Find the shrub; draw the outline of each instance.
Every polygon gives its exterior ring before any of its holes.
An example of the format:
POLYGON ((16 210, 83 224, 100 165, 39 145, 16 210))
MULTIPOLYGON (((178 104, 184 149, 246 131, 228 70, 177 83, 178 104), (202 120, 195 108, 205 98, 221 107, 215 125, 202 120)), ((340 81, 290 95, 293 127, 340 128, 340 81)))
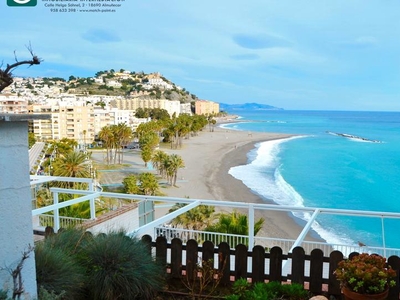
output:
POLYGON ((103 300, 114 299, 153 299, 154 294, 163 288, 164 270, 154 262, 146 247, 141 241, 127 237, 124 232, 114 232, 107 235, 101 234, 95 236, 76 229, 67 229, 47 238, 36 246, 35 250, 38 291, 42 288, 47 299, 93 299, 103 300))
POLYGON ((52 247, 50 243, 43 242, 36 245, 35 250, 36 273, 38 290, 44 289, 58 295, 65 293, 63 299, 75 299, 82 294, 82 291, 84 279, 84 270, 78 263, 74 257, 70 255, 62 249, 52 247))
POLYGON ((396 271, 386 264, 386 258, 373 254, 362 253, 354 256, 350 259, 343 260, 339 262, 338 267, 334 272, 342 287, 345 287, 357 293, 376 294, 381 293, 390 287, 395 286, 396 271))
POLYGON ((6 300, 8 299, 8 295, 7 291, 1 290, 0 288, 0 300, 6 300))
POLYGON ((268 283, 256 283, 253 285, 249 284, 246 279, 240 279, 234 283, 233 288, 234 294, 226 297, 226 300, 248 300, 261 299, 265 300, 274 299, 285 299, 298 300, 309 299, 309 294, 307 290, 305 290, 303 286, 295 283, 291 284, 282 284, 278 282, 273 281, 268 283))
POLYGON ((65 252, 70 255, 74 255, 78 254, 82 251, 82 247, 84 243, 88 240, 92 239, 92 235, 90 233, 86 233, 84 230, 78 229, 70 228, 66 230, 62 229, 56 234, 50 236, 45 239, 44 243, 50 247, 54 249, 59 249, 65 252))
POLYGON ((235 295, 237 295, 240 297, 244 297, 247 291, 248 293, 249 289, 250 291, 251 285, 245 278, 241 278, 234 282, 232 289, 235 295))
POLYGON ((39 290, 38 297, 39 300, 56 300, 67 299, 65 298, 64 298, 66 293, 64 291, 59 294, 58 294, 53 291, 50 292, 45 289, 46 288, 41 287, 39 290))
POLYGON ((154 262, 146 247, 141 241, 127 237, 123 232, 110 233, 106 236, 98 235, 84 245, 84 254, 81 258, 82 265, 86 268, 88 277, 86 284, 89 299, 102 299, 106 300, 117 299, 153 299, 154 294, 163 288, 163 269, 154 262))

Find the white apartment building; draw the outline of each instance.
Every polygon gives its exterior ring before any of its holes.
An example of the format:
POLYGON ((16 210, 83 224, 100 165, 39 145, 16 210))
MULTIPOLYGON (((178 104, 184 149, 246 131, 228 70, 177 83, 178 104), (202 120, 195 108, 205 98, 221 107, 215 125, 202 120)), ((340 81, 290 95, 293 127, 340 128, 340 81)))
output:
POLYGON ((139 108, 158 108, 167 110, 167 111, 171 117, 175 113, 178 117, 181 112, 181 108, 180 101, 175 101, 164 99, 146 99, 133 98, 129 99, 117 99, 113 102, 118 109, 125 110, 131 110, 135 111, 139 108))
POLYGON ((163 87, 161 88, 168 89, 172 89, 173 87, 173 85, 166 82, 161 78, 149 78, 148 81, 147 85, 156 86, 163 87))
POLYGON ((121 83, 117 80, 110 79, 106 79, 106 85, 110 87, 113 87, 118 88, 122 87, 122 83, 121 83))
POLYGON ((104 84, 104 82, 103 77, 94 77, 96 78, 91 78, 93 79, 95 83, 100 84, 104 84))
POLYGON ((76 99, 80 101, 84 101, 86 103, 90 103, 94 106, 96 106, 96 103, 103 102, 106 106, 109 105, 112 100, 118 99, 122 99, 125 97, 119 96, 100 95, 89 95, 87 96, 78 96, 76 99))
POLYGON ((183 113, 191 115, 193 114, 191 108, 191 103, 181 103, 180 106, 180 113, 183 114, 183 113))
POLYGON ((53 105, 31 105, 29 108, 29 112, 33 114, 42 114, 47 113, 51 114, 51 120, 33 120, 30 125, 30 131, 34 133, 37 138, 43 140, 59 140, 63 138, 75 139, 80 144, 87 143, 93 143, 95 134, 94 129, 94 108, 90 105, 86 106, 86 104, 82 102, 78 102, 73 105, 66 104, 60 102, 60 104, 55 106, 53 105))
POLYGON ((117 108, 112 108, 111 111, 112 115, 113 113, 114 120, 114 124, 117 125, 123 123, 129 125, 131 122, 131 120, 134 116, 134 111, 126 110, 120 110, 117 108))
POLYGON ((26 113, 28 112, 28 103, 27 99, 10 94, 0 94, 0 113, 4 114, 9 113, 17 114, 26 113))
POLYGON ((121 110, 117 108, 113 108, 106 106, 105 108, 97 107, 94 108, 94 131, 96 136, 104 126, 117 125, 123 123, 129 126, 135 132, 137 128, 141 123, 147 123, 151 119, 143 118, 135 118, 135 111, 131 110, 121 110))
POLYGON ((121 110, 117 108, 112 108, 111 111, 112 116, 113 114, 114 120, 114 124, 117 125, 123 123, 127 125, 135 132, 137 128, 141 123, 145 123, 150 121, 152 119, 148 118, 136 118, 135 115, 135 111, 131 110, 121 110))
POLYGON ((104 108, 96 106, 94 108, 94 124, 93 122, 95 136, 97 136, 103 127, 113 124, 114 124, 114 114, 111 113, 109 105, 104 108))

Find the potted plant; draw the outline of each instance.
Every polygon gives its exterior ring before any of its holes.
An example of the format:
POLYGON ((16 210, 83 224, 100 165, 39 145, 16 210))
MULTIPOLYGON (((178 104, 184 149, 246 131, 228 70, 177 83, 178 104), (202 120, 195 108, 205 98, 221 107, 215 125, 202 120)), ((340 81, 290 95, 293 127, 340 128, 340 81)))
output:
POLYGON ((342 289, 345 299, 351 300, 356 299, 386 299, 388 294, 389 288, 395 285, 396 271, 391 268, 386 262, 386 258, 375 254, 364 253, 354 256, 350 259, 343 260, 339 262, 338 267, 335 271, 336 278, 340 281, 342 289))

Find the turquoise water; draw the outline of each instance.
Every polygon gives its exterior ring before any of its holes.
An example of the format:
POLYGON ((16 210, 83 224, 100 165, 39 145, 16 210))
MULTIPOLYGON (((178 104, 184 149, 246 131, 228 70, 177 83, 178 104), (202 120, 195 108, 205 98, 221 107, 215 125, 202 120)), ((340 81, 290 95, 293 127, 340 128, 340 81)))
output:
MULTIPOLYGON (((243 122, 225 125, 229 128, 248 131, 291 133, 297 135, 297 138, 262 143, 248 155, 249 165, 232 168, 229 173, 241 180, 250 188, 262 196, 283 205, 348 209, 390 212, 400 212, 400 112, 350 112, 328 111, 241 111, 231 113, 240 115, 243 122), (350 138, 332 133, 346 134, 364 138, 350 138)), ((355 243, 359 241, 371 246, 382 246, 384 234, 386 246, 400 248, 400 221, 385 220, 383 233, 380 219, 353 217, 342 217, 324 216, 318 218, 318 226, 314 228, 323 238, 332 243, 355 243)), ((306 219, 310 216, 297 216, 306 219)))

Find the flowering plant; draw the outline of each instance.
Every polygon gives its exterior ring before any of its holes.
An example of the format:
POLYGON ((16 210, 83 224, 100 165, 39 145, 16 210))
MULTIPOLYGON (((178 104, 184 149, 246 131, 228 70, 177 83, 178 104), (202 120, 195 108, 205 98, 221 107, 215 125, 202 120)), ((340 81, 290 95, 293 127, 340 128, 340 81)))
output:
POLYGON ((342 287, 345 287, 357 293, 372 294, 378 294, 383 292, 388 288, 394 286, 396 283, 395 279, 396 275, 396 271, 386 264, 386 260, 385 258, 375 254, 362 253, 353 257, 350 259, 343 260, 339 262, 338 267, 335 271, 335 275, 340 282, 342 287))

